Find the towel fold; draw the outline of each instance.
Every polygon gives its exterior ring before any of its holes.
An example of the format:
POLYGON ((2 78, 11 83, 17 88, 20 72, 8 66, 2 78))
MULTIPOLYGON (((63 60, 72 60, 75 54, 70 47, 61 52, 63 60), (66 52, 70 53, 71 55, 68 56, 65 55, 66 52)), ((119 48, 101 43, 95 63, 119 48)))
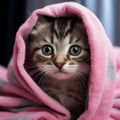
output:
POLYGON ((54 17, 62 17, 75 15, 82 18, 84 25, 86 29, 89 41, 90 48, 91 54, 91 60, 90 81, 88 98, 88 107, 84 113, 77 119, 80 120, 120 120, 120 48, 113 48, 113 47, 102 26, 102 25, 96 16, 89 10, 81 5, 77 3, 71 2, 66 2, 64 3, 56 4, 47 6, 43 8, 35 10, 32 14, 26 21, 19 29, 16 36, 14 47, 13 55, 9 64, 8 68, 0 67, 0 120, 70 120, 70 115, 69 111, 56 101, 50 97, 39 88, 26 71, 24 67, 25 57, 25 48, 26 48, 24 40, 28 35, 34 26, 37 21, 39 15, 42 15, 54 17))

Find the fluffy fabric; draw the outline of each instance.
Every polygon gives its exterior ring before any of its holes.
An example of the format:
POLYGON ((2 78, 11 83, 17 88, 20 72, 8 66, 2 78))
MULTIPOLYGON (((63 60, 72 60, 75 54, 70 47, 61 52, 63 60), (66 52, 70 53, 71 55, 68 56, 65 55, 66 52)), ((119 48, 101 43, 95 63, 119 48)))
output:
POLYGON ((88 107, 84 113, 77 120, 120 120, 120 52, 120 48, 113 48, 100 22, 94 14, 86 8, 76 3, 70 2, 55 4, 34 11, 33 13, 22 26, 21 26, 16 35, 16 38, 14 46, 13 56, 7 69, 0 66, 0 120, 70 120, 70 113, 61 105, 56 101, 43 92, 35 83, 25 70, 24 66, 25 56, 25 45, 24 40, 31 30, 35 24, 38 18, 38 15, 42 15, 54 17, 60 17, 76 15, 82 19, 87 31, 91 53, 91 64, 90 79, 89 92, 88 103, 88 107))

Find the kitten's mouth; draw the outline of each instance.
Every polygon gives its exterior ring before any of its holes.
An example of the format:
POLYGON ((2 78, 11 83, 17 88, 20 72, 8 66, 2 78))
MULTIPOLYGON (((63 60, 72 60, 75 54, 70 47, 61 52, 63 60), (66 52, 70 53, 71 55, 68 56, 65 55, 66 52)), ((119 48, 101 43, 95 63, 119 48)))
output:
POLYGON ((58 74, 68 74, 68 73, 62 70, 59 70, 54 73, 58 74))
POLYGON ((65 80, 69 78, 69 76, 67 72, 63 70, 56 70, 58 71, 54 71, 53 75, 51 76, 59 80, 65 80))

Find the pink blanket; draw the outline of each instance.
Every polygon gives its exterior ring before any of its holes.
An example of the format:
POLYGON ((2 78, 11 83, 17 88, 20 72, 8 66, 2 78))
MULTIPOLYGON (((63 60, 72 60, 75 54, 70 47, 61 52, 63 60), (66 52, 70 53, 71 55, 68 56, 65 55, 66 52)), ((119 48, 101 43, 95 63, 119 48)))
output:
POLYGON ((24 40, 31 30, 35 24, 38 18, 38 15, 42 15, 55 17, 59 17, 75 15, 82 18, 84 24, 86 28, 89 40, 90 47, 91 53, 91 64, 90 79, 88 108, 77 120, 120 120, 120 48, 113 48, 100 22, 94 14, 84 7, 76 3, 68 2, 65 3, 51 5, 35 11, 33 13, 22 26, 21 26, 16 35, 16 38, 14 46, 13 56, 9 64, 8 68, 0 67, 0 120, 70 120, 70 114, 67 109, 66 109, 56 101, 43 92, 34 82, 30 76, 27 73, 24 68, 25 52, 25 45, 24 40))

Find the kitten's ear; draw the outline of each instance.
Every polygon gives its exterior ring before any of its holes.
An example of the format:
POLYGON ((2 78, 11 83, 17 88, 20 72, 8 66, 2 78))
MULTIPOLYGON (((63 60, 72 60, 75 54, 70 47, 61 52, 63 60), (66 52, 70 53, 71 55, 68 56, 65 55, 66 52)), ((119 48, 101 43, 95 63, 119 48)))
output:
POLYGON ((81 18, 77 16, 75 16, 73 20, 74 20, 79 23, 82 24, 83 24, 83 22, 82 18, 81 18))
POLYGON ((26 45, 31 42, 35 39, 35 36, 38 31, 40 27, 41 26, 42 26, 48 23, 47 19, 43 16, 39 16, 37 21, 34 27, 33 28, 30 33, 25 40, 26 45))
POLYGON ((43 16, 39 16, 38 20, 35 26, 33 27, 39 27, 41 25, 47 24, 48 23, 47 19, 43 16))
POLYGON ((47 16, 43 16, 39 15, 38 22, 37 20, 36 24, 33 29, 36 27, 36 28, 40 26, 40 25, 44 25, 49 23, 53 21, 55 18, 47 16))

